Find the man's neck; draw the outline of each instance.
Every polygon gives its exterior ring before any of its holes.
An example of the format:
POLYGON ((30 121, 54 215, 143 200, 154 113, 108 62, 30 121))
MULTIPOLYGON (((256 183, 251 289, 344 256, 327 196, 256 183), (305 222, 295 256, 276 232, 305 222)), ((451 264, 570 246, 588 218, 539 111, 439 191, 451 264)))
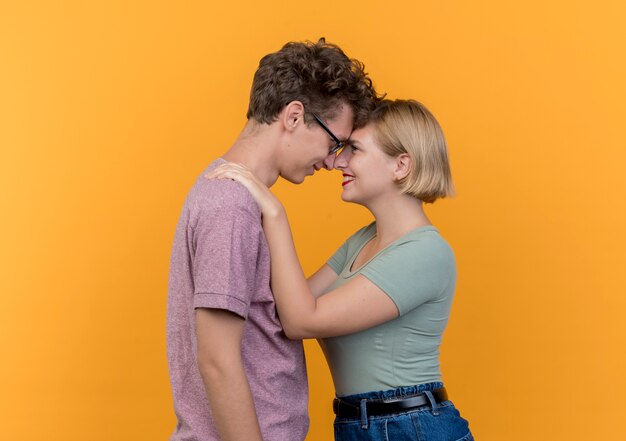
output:
POLYGON ((250 119, 238 137, 222 158, 230 162, 234 162, 239 163, 245 166, 270 188, 275 183, 279 175, 279 167, 276 160, 278 156, 277 151, 277 147, 279 136, 277 132, 277 127, 271 125, 256 123, 250 119))

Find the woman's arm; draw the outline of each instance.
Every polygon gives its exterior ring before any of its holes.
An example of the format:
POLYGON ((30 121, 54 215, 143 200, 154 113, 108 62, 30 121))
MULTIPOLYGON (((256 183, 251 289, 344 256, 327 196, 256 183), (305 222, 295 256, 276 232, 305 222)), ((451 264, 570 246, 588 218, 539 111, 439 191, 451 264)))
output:
POLYGON ((289 224, 284 208, 267 187, 250 172, 238 164, 224 164, 208 174, 207 178, 227 178, 234 179, 246 186, 258 203, 263 214, 263 225, 271 255, 271 284, 281 322, 288 337, 293 339, 312 338, 321 338, 349 334, 375 326, 395 318, 399 315, 396 305, 387 294, 366 278, 360 275, 338 288, 324 295, 320 295, 332 282, 330 273, 337 277, 333 270, 326 265, 312 277, 313 281, 310 288, 305 277, 296 253, 289 224))
POLYGON ((366 278, 360 275, 335 290, 316 298, 309 288, 297 258, 287 217, 284 209, 264 217, 263 224, 271 255, 271 283, 281 321, 287 335, 292 339, 321 338, 354 333, 377 325, 396 318, 399 314, 395 304, 388 295, 366 278))
POLYGON ((307 282, 312 295, 316 298, 320 297, 335 280, 338 276, 334 271, 327 263, 322 266, 316 272, 307 279, 307 282))

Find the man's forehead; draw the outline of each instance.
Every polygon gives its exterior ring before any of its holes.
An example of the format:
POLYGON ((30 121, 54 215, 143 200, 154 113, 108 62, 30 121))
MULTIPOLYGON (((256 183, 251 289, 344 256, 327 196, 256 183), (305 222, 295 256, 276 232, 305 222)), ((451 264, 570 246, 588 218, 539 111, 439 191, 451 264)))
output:
POLYGON ((330 124, 333 128, 333 132, 336 133, 337 137, 341 140, 347 140, 352 132, 353 128, 353 117, 354 113, 352 108, 348 105, 342 105, 338 112, 336 116, 330 124))

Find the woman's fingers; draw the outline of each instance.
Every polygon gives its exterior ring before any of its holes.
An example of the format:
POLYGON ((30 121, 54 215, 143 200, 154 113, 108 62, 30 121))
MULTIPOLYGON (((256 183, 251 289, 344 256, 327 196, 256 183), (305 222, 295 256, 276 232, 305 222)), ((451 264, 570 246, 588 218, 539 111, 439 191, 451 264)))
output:
POLYGON ((254 174, 243 165, 235 163, 224 163, 203 175, 207 179, 231 179, 237 181, 249 190, 251 194, 260 206, 262 213, 271 213, 280 210, 282 206, 265 184, 258 179, 254 174))
POLYGON ((205 179, 232 179, 244 185, 253 195, 258 202, 262 199, 264 191, 268 191, 264 184, 261 183, 247 168, 242 165, 234 163, 227 163, 219 166, 204 175, 205 179))
POLYGON ((228 164, 223 164, 210 171, 203 176, 207 179, 218 179, 229 178, 233 179, 238 176, 244 177, 247 171, 244 167, 238 164, 232 163, 226 163, 228 164))

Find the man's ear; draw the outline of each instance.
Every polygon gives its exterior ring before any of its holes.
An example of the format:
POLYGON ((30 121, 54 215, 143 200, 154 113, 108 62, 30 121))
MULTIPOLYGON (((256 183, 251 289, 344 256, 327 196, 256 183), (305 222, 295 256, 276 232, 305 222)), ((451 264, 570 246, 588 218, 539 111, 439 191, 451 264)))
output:
POLYGON ((395 158, 396 165, 395 163, 394 177, 396 181, 400 181, 409 175, 412 169, 412 162, 410 156, 406 153, 402 153, 395 158))
POLYGON ((286 130, 291 131, 295 129, 299 123, 304 121, 304 107, 301 101, 292 101, 284 107, 280 117, 282 123, 286 130))

